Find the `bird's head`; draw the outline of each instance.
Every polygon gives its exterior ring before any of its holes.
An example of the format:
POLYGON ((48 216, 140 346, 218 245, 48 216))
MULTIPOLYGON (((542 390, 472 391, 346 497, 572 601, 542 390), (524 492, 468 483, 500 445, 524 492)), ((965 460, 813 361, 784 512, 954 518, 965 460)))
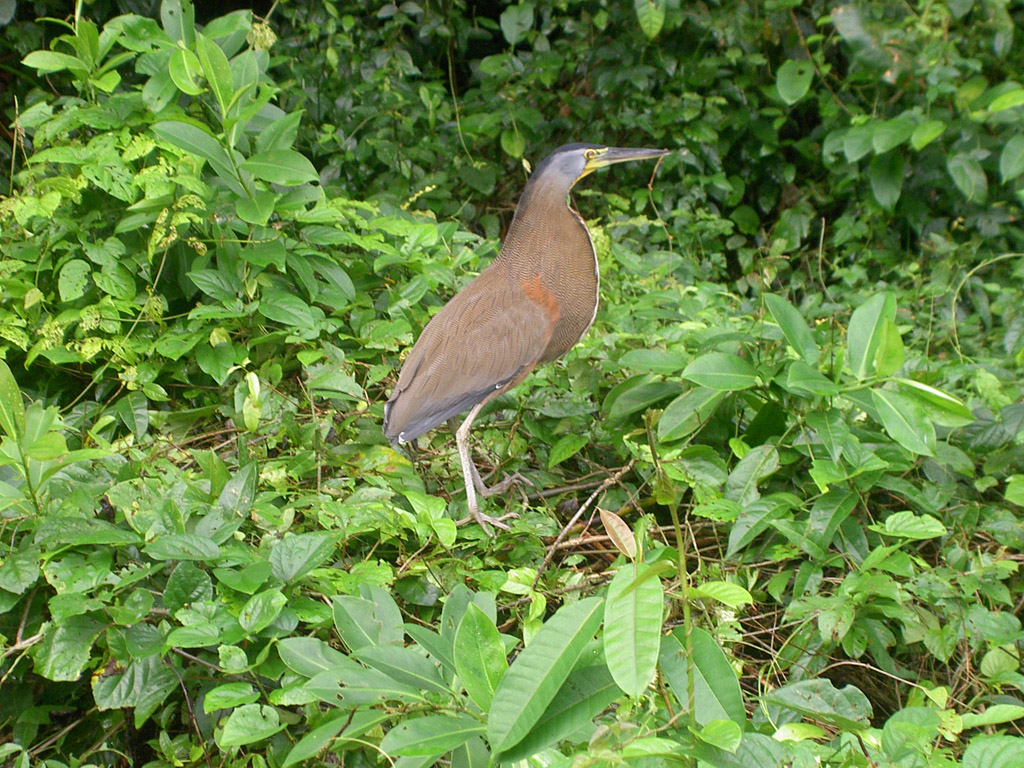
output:
POLYGON ((629 148, 613 147, 584 143, 574 143, 561 146, 553 152, 538 165, 531 178, 541 183, 548 182, 555 182, 569 189, 583 177, 596 170, 617 163, 661 157, 668 154, 668 150, 645 148, 629 148))

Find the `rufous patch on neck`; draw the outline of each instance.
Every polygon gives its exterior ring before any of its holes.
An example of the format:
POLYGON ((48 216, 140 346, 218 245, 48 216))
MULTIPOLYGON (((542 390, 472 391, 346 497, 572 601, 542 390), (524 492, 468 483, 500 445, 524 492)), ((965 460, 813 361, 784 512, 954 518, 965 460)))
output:
POLYGON ((535 274, 530 278, 523 281, 522 286, 528 298, 536 304, 540 306, 550 323, 554 325, 562 315, 559 303, 555 295, 546 288, 542 283, 539 275, 535 274))

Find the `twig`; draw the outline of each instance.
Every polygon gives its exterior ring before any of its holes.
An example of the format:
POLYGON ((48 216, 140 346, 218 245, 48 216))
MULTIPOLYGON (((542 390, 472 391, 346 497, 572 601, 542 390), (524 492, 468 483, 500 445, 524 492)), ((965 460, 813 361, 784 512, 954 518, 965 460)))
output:
POLYGON ((629 463, 605 479, 561 530, 553 543, 549 547, 544 560, 539 569, 532 585, 532 589, 536 589, 543 573, 550 564, 559 545, 566 537, 569 531, 578 521, 601 494, 609 487, 617 483, 623 475, 632 469, 636 459, 631 459, 629 463))

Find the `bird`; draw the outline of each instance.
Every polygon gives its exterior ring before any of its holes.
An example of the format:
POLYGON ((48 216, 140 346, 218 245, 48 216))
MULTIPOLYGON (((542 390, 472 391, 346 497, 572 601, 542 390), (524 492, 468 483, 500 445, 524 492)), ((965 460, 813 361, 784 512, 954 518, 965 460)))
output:
POLYGON ((469 410, 455 433, 470 517, 491 535, 491 525, 508 530, 507 515, 497 519, 480 512, 477 499, 506 491, 519 477, 514 475, 491 487, 484 485, 472 460, 469 439, 471 426, 485 404, 517 385, 538 366, 561 357, 581 339, 595 319, 599 302, 600 277, 596 251, 584 220, 570 204, 569 194, 574 185, 593 171, 614 164, 662 157, 669 152, 662 149, 613 147, 587 143, 570 143, 559 147, 538 164, 525 185, 499 255, 430 319, 405 359, 393 391, 384 408, 383 433, 392 445, 406 443, 469 410))

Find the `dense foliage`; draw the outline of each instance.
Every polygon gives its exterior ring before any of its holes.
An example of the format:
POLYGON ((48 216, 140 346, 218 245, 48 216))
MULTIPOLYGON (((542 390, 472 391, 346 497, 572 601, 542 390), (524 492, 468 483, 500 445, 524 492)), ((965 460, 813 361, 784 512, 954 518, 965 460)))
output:
POLYGON ((527 0, 514 4, 281 2, 263 19, 243 10, 199 20, 187 1, 81 4, 63 21, 61 4, 0 2, 5 142, 0 142, 0 662, 0 761, 12 765, 400 765, 699 765, 724 768, 786 765, 1024 767, 1021 562, 1024 557, 1024 261, 1020 256, 1024 169, 1024 44, 1015 33, 1024 12, 1001 0, 883 3, 527 0), (521 517, 494 539, 468 524, 452 437, 438 429, 407 453, 386 445, 379 423, 402 354, 438 307, 495 255, 530 166, 565 141, 673 149, 656 169, 622 166, 587 178, 573 193, 594 237, 602 270, 602 306, 592 330, 569 355, 489 406, 474 432, 482 469, 522 473, 534 484, 486 503, 521 517))

